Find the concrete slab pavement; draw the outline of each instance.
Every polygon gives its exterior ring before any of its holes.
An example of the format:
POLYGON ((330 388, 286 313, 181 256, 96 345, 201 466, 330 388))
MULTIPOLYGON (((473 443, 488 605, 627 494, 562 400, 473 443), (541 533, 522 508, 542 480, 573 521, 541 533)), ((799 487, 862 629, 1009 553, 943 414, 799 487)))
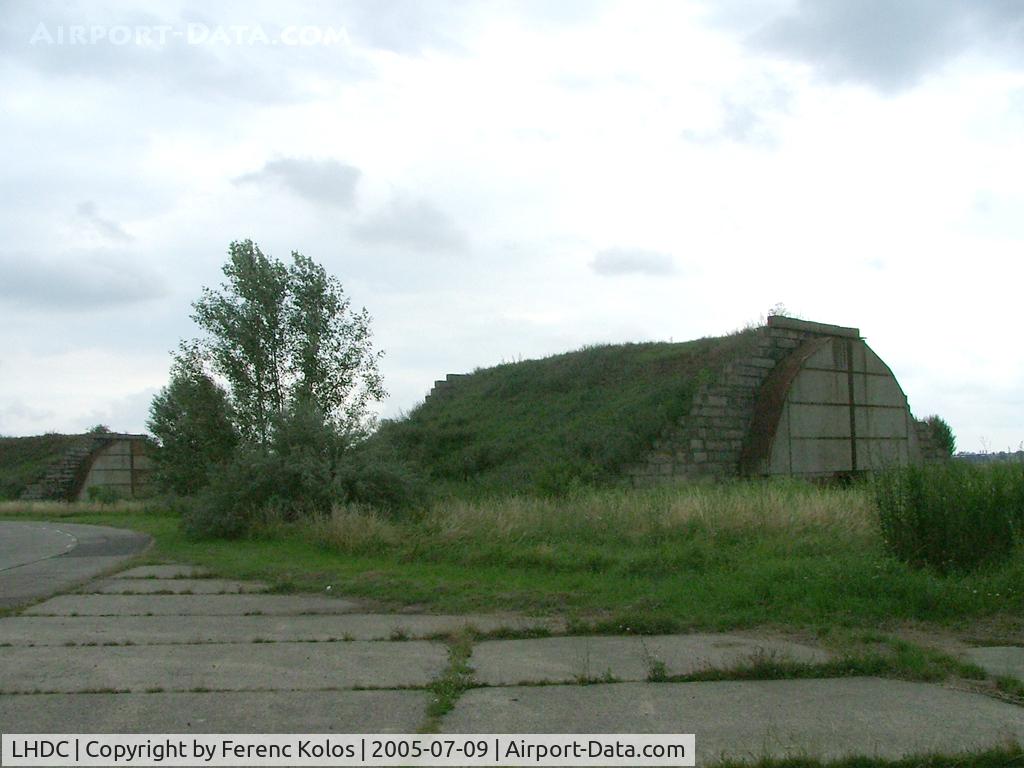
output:
MULTIPOLYGON (((241 594, 249 584, 202 578, 195 568, 172 565, 137 568, 27 609, 20 615, 1 618, 0 721, 11 732, 411 732, 422 726, 432 694, 424 688, 445 673, 449 651, 444 644, 411 638, 450 633, 471 624, 479 630, 561 628, 561 621, 495 615, 358 614, 359 602, 320 595, 241 594), (197 594, 200 589, 219 591, 237 587, 238 594, 197 594), (123 590, 153 594, 104 594, 94 590, 123 590)), ((447 732, 696 732, 698 759, 812 756, 827 759, 850 755, 894 757, 938 751, 951 753, 1024 741, 1024 707, 935 685, 869 678, 697 683, 558 684, 579 678, 598 679, 608 673, 619 679, 643 681, 654 671, 671 675, 738 666, 760 657, 815 663, 829 659, 823 650, 789 640, 738 633, 670 636, 564 637, 476 642, 470 661, 481 684, 505 686, 527 680, 549 685, 477 688, 467 691, 441 723, 447 732)), ((1016 669, 1020 649, 975 649, 976 661, 1002 673, 1016 669)), ((12 563, 14 570, 78 558, 62 554, 32 563, 12 563)), ((48 534, 39 544, 41 553, 57 550, 62 538, 48 534)))
POLYGON ((191 565, 171 564, 140 566, 122 571, 117 574, 117 578, 125 579, 130 578, 140 579, 155 578, 169 579, 174 578, 201 578, 209 574, 207 569, 191 565))
POLYGON ((73 548, 78 543, 74 536, 61 530, 54 525, 28 522, 2 522, 0 526, 0 572, 38 561, 61 555, 73 548))
POLYGON ((430 696, 425 691, 280 691, 262 692, 243 692, 37 695, 0 696, 0 722, 8 733, 229 733, 411 733, 420 725, 430 696))
POLYGON ((358 603, 346 599, 304 594, 284 595, 239 594, 219 595, 127 595, 72 594, 58 596, 24 610, 24 615, 93 616, 166 615, 236 615, 245 614, 276 615, 328 614, 350 613, 358 610, 358 603))
POLYGON ((829 655, 820 649, 780 639, 751 638, 730 634, 692 634, 667 636, 557 637, 537 639, 484 641, 475 645, 471 662, 477 680, 488 685, 515 685, 520 683, 567 682, 612 678, 621 681, 644 681, 656 670, 671 675, 691 674, 707 668, 730 668, 766 656, 779 660, 784 659, 806 663, 820 663, 828 660, 829 655))
POLYGON ((115 569, 133 556, 145 550, 151 541, 148 536, 136 532, 104 527, 64 523, 48 523, 0 521, 0 608, 12 608, 75 586, 115 569))
POLYGON ((260 582, 227 580, 207 578, 127 578, 113 578, 87 584, 78 593, 105 594, 227 594, 264 593, 269 590, 269 585, 260 582))
POLYGON ((539 628, 557 630, 560 624, 554 620, 482 615, 339 614, 285 616, 245 615, 189 616, 187 622, 177 615, 137 616, 45 616, 25 615, 0 618, 0 644, 50 646, 99 644, 250 643, 256 641, 309 641, 419 639, 458 632, 470 626, 484 633, 504 629, 521 630, 539 628))
POLYGON ((1024 744, 1024 708, 975 694, 946 689, 936 685, 872 678, 676 683, 629 683, 602 685, 483 688, 468 691, 442 723, 444 732, 547 733, 695 733, 698 764, 726 757, 737 760, 809 756, 827 760, 858 754, 893 759, 909 755, 934 752, 952 753, 1005 746, 1013 739, 1024 744))
POLYGON ((0 670, 0 693, 120 691, 145 692, 149 690, 186 691, 197 689, 228 690, 319 690, 332 688, 425 686, 442 672, 448 660, 444 644, 421 641, 394 643, 355 641, 351 642, 79 647, 15 647, 3 649, 4 662, 0 670))
POLYGON ((1012 677, 1024 682, 1024 647, 1016 646, 971 647, 966 653, 968 661, 982 667, 989 675, 1012 677))

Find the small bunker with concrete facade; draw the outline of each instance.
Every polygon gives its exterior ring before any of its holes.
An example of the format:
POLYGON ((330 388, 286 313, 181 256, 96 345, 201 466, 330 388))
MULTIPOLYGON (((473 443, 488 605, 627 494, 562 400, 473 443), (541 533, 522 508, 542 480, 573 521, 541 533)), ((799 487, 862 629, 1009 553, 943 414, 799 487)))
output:
POLYGON ((803 332, 790 340, 799 344, 770 370, 757 391, 738 466, 742 474, 812 476, 849 473, 923 461, 931 449, 928 436, 911 414, 906 396, 890 369, 866 343, 857 329, 806 323, 785 318, 772 318, 768 325, 778 335, 780 331, 803 332))
POLYGON ((858 329, 772 315, 765 325, 725 336, 680 343, 607 345, 445 377, 406 419, 384 424, 379 436, 431 474, 444 479, 473 480, 508 488, 625 476, 640 485, 704 478, 787 476, 818 479, 845 476, 895 465, 918 464, 943 458, 929 425, 913 416, 906 396, 889 367, 868 345, 858 329))
POLYGON ((152 457, 152 440, 146 435, 98 431, 77 435, 51 434, 30 437, 0 438, 0 497, 19 498, 26 500, 49 500, 72 501, 87 500, 98 493, 103 497, 131 498, 148 495, 151 491, 152 457))

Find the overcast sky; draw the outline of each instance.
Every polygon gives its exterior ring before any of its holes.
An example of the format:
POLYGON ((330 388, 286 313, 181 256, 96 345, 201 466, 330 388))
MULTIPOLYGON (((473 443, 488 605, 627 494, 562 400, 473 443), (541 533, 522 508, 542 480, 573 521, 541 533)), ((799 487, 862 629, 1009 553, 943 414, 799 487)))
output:
POLYGON ((951 423, 964 450, 1016 449, 1024 439, 1024 344, 1020 343, 1024 212, 1024 3, 1014 0, 579 1, 451 2, 430 1, 170 3, 7 2, 0 11, 0 435, 82 430, 100 421, 118 430, 142 431, 151 397, 166 381, 171 350, 196 331, 187 316, 203 285, 217 285, 230 240, 250 238, 282 260, 295 249, 322 263, 373 316, 375 340, 385 352, 386 416, 411 409, 443 374, 605 342, 688 339, 726 333, 758 320, 779 303, 803 318, 857 327, 899 378, 916 416, 938 413, 951 423))

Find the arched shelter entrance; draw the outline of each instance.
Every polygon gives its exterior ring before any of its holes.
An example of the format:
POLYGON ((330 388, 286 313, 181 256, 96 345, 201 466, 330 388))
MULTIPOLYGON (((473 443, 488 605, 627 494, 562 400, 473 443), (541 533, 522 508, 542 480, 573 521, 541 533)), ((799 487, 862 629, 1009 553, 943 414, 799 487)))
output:
POLYGON ((807 339, 772 369, 757 393, 752 421, 741 452, 740 469, 742 474, 811 477, 844 475, 922 461, 915 424, 905 395, 889 367, 867 345, 857 329, 829 326, 831 333, 807 339))

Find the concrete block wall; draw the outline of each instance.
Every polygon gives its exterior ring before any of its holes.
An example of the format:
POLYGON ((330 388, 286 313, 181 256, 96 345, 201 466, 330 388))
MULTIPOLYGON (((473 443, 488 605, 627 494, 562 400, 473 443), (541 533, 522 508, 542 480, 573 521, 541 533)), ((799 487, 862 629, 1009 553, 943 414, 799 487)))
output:
POLYGON ((625 470, 635 485, 648 485, 701 478, 718 478, 738 476, 741 450, 752 420, 758 391, 773 368, 808 339, 824 336, 860 337, 859 330, 786 318, 769 318, 769 324, 756 330, 749 347, 724 367, 718 379, 703 384, 695 395, 690 412, 656 441, 645 460, 625 470))
POLYGON ((736 475, 744 439, 752 419, 756 395, 762 383, 775 365, 800 345, 810 333, 784 328, 763 327, 757 330, 749 347, 734 360, 726 365, 717 379, 702 384, 696 393, 689 413, 657 440, 645 460, 626 469, 626 473, 636 485, 648 485, 705 477, 716 478, 736 475))
POLYGON ((89 496, 89 489, 95 487, 108 488, 120 497, 127 498, 144 495, 148 492, 153 465, 145 440, 137 436, 120 436, 109 440, 91 455, 87 472, 77 491, 77 500, 87 500, 89 496))
POLYGON ((468 376, 470 374, 459 374, 451 373, 446 375, 445 379, 435 381, 432 388, 425 398, 425 403, 432 398, 436 398, 445 396, 451 393, 453 387, 460 380, 468 376))
POLYGON ((45 475, 40 481, 29 486, 22 495, 22 500, 68 500, 75 495, 76 487, 81 481, 83 463, 87 462, 91 454, 100 448, 104 443, 102 437, 91 434, 77 436, 56 464, 48 469, 45 475))
POLYGON ((143 494, 148 491, 152 466, 145 436, 139 435, 108 433, 89 433, 77 437, 56 464, 49 469, 41 481, 28 487, 21 498, 25 500, 56 500, 67 501, 88 499, 87 489, 91 486, 111 486, 118 495, 128 497, 143 494))

